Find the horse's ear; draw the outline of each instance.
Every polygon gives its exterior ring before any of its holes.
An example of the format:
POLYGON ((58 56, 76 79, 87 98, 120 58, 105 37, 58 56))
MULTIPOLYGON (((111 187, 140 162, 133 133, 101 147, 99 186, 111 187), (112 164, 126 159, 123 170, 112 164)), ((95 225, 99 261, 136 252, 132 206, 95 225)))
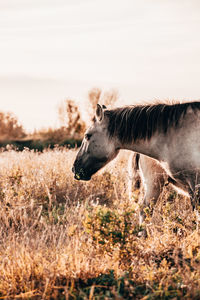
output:
POLYGON ((104 117, 104 108, 99 104, 97 104, 96 113, 96 117, 98 121, 102 121, 104 117))

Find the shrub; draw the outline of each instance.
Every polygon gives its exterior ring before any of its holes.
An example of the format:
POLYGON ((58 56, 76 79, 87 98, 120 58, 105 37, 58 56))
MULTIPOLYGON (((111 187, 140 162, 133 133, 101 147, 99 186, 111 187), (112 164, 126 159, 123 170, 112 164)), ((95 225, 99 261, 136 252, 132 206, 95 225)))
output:
POLYGON ((7 112, 8 113, 2 112, 0 112, 0 140, 6 140, 18 138, 22 138, 26 136, 26 134, 22 126, 23 125, 20 125, 16 117, 11 113, 7 112))

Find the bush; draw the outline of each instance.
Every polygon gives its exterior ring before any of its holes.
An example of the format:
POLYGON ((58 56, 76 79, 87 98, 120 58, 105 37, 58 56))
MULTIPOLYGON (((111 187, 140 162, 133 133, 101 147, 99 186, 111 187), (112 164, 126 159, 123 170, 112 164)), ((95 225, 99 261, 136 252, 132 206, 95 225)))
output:
POLYGON ((128 208, 124 211, 119 211, 111 209, 104 207, 98 206, 89 210, 88 210, 84 224, 87 233, 89 233, 94 243, 97 247, 101 246, 102 251, 107 253, 111 256, 113 255, 113 251, 119 250, 119 259, 120 263, 130 263, 131 255, 134 255, 135 250, 136 252, 135 238, 142 229, 138 224, 133 223, 135 213, 136 213, 134 209, 128 208))
POLYGON ((23 138, 27 135, 26 134, 22 126, 23 125, 20 125, 16 117, 11 113, 0 112, 0 140, 8 140, 16 138, 23 138))

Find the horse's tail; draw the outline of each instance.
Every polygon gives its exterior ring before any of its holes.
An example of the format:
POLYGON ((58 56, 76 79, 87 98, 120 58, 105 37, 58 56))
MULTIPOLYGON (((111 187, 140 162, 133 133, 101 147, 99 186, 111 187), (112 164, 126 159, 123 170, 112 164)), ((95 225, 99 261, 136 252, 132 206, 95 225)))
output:
POLYGON ((136 190, 140 189, 141 183, 141 179, 139 169, 139 163, 140 155, 136 153, 131 153, 129 157, 128 164, 128 174, 127 187, 130 201, 131 199, 132 201, 133 192, 136 190))
POLYGON ((141 185, 141 178, 139 174, 139 166, 140 154, 138 153, 136 153, 135 158, 134 170, 138 175, 135 181, 135 189, 140 189, 141 185))
POLYGON ((137 153, 135 155, 135 169, 136 171, 139 170, 139 163, 140 155, 141 154, 137 153))
POLYGON ((178 185, 176 181, 170 176, 168 176, 167 181, 165 184, 165 186, 166 186, 171 183, 172 184, 176 186, 178 185))
POLYGON ((132 153, 129 159, 128 165, 128 169, 129 179, 130 184, 134 190, 139 189, 140 189, 141 185, 141 179, 140 175, 139 166, 140 154, 138 153, 132 153))

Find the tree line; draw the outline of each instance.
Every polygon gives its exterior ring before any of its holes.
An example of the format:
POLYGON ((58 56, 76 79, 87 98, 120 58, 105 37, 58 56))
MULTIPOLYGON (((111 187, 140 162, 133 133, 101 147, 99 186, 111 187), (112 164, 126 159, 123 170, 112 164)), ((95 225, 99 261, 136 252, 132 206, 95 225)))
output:
MULTIPOLYGON (((56 144, 60 145, 79 146, 84 132, 88 124, 83 120, 81 112, 80 107, 77 102, 71 99, 65 99, 58 107, 58 116, 60 123, 60 128, 50 128, 35 130, 32 134, 28 134, 24 128, 20 123, 18 119, 13 113, 7 112, 0 112, 0 146, 4 146, 7 144, 13 144, 20 148, 26 147, 35 148, 41 148, 41 150, 46 147, 52 146, 52 147, 56 144)), ((94 112, 96 108, 97 103, 105 104, 107 106, 111 106, 117 101, 118 97, 117 91, 113 90, 105 92, 98 88, 92 88, 88 93, 88 104, 87 108, 88 122, 94 121, 94 112)))

